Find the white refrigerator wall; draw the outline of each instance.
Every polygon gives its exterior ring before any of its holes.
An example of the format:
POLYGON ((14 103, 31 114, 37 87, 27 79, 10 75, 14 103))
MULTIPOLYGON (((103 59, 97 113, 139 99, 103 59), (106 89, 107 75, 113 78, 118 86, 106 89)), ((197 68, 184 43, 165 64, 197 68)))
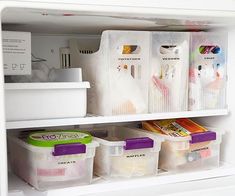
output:
MULTIPOLYGON (((114 184, 116 191, 112 192, 113 188, 112 185, 102 184, 102 186, 88 186, 86 195, 93 195, 94 191, 96 196, 114 195, 124 195, 129 194, 142 195, 147 193, 149 195, 159 195, 163 194, 169 196, 200 195, 204 196, 228 194, 228 195, 235 192, 233 185, 234 179, 235 178, 227 179, 225 177, 208 180, 198 181, 187 182, 175 184, 170 184, 172 179, 168 180, 167 185, 159 185, 157 186, 146 177, 145 183, 141 183, 139 187, 132 182, 132 186, 125 182, 118 184, 122 189, 121 191, 117 191, 118 187, 114 184), (182 187, 184 187, 184 192, 182 193, 182 187), (225 185, 230 187, 225 189, 225 185), (216 189, 213 187, 218 186, 216 189)), ((234 75, 235 71, 235 58, 234 54, 235 48, 235 29, 229 30, 228 57, 228 74, 227 97, 228 107, 231 113, 227 116, 217 117, 207 117, 196 119, 210 126, 219 127, 227 131, 222 144, 223 146, 221 151, 222 161, 235 164, 235 158, 234 154, 235 144, 235 132, 233 127, 235 122, 233 114, 235 111, 235 79, 234 75)), ((38 57, 47 59, 50 67, 59 67, 59 52, 58 47, 63 47, 67 46, 67 39, 71 37, 71 35, 54 36, 52 35, 35 35, 34 33, 32 43, 33 45, 32 50, 33 54, 38 57)), ((57 8, 61 10, 66 9, 70 9, 74 10, 79 9, 87 9, 99 11, 105 10, 111 12, 117 8, 119 11, 123 9, 127 12, 128 8, 132 12, 141 12, 147 14, 145 6, 142 10, 141 6, 146 5, 146 1, 140 1, 137 3, 134 1, 129 1, 125 2, 125 10, 118 1, 103 1, 99 3, 100 5, 104 4, 117 5, 111 9, 100 7, 84 6, 88 2, 84 1, 76 1, 76 3, 80 2, 83 6, 78 5, 74 6, 68 5, 63 6, 59 4, 49 5, 51 4, 35 4, 35 6, 46 8, 56 9, 57 8), (139 9, 132 10, 127 6, 132 6, 134 3, 139 9)), ((206 6, 204 0, 193 4, 191 4, 186 0, 174 1, 166 0, 168 1, 157 1, 148 5, 150 7, 161 7, 167 9, 158 11, 162 12, 171 7, 178 8, 184 8, 203 9, 207 12, 205 9, 216 10, 235 10, 233 0, 227 0, 227 5, 225 2, 221 2, 212 6, 207 1, 206 6), (200 5, 200 2, 204 5, 204 6, 200 5)), ((4 111, 4 96, 0 96, 0 129, 2 130, 0 133, 0 155, 1 159, 0 164, 0 196, 7 196, 7 191, 6 142, 5 122, 4 111)), ((70 195, 76 195, 75 192, 79 192, 79 187, 76 189, 70 189, 56 190, 49 195, 70 195)), ((3 69, 0 69, 0 94, 3 95, 3 69)), ((11 6, 31 7, 31 3, 19 3, 17 4, 13 2, 11 6)), ((28 194, 20 194, 29 196, 32 195, 48 195, 45 193, 30 194, 28 191, 28 194)), ((185 17, 192 12, 190 9, 181 14, 181 18, 185 13, 185 17)), ((194 11, 200 17, 200 10, 194 11)), ((89 3, 92 4, 97 4, 96 0, 89 3)), ((10 182, 11 185, 14 189, 15 184, 10 182)), ((74 3, 75 1, 69 0, 68 3, 74 3)), ((171 178, 180 178, 178 175, 171 178)), ((40 0, 45 2, 49 2, 49 0, 40 0)), ((176 13, 180 13, 181 11, 177 9, 176 13)), ((17 187, 18 183, 16 186, 20 191, 21 186, 17 187)), ((62 0, 58 0, 55 2, 63 2, 62 0)), ((27 185, 32 192, 34 190, 27 185)), ((150 9, 152 14, 155 10, 150 9)), ((72 37, 77 37, 77 35, 72 35, 72 37)), ((2 62, 1 55, 0 56, 0 62, 2 62)), ((14 195, 19 195, 18 192, 14 195)), ((59 126, 58 124, 54 126, 59 126)))
MULTIPOLYGON (((1 67, 0 70, 0 158, 0 182, 0 196, 5 196, 5 192, 6 194, 8 190, 7 189, 7 150, 5 125, 5 112, 4 107, 5 109, 4 96, 4 69, 2 65, 1 67)), ((0 55, 0 63, 3 65, 3 63, 2 55, 0 55)), ((2 36, 0 33, 0 45, 2 45, 2 36)), ((0 54, 2 54, 2 47, 0 47, 0 54)), ((1 25, 0 27, 0 32, 1 30, 1 25)))
MULTIPOLYGON (((219 127, 227 131, 222 144, 223 146, 221 152, 222 157, 222 161, 229 163, 235 163, 235 159, 233 155, 235 147, 235 132, 233 131, 234 123, 233 117, 232 115, 235 110, 235 102, 234 104, 235 96, 234 92, 235 77, 233 77, 233 72, 235 72, 235 67, 233 66, 235 63, 235 58, 233 58, 233 51, 235 51, 235 29, 229 30, 228 69, 228 78, 227 95, 228 107, 231 113, 227 116, 217 117, 207 117, 196 119, 212 127, 219 127)), ((40 58, 47 59, 47 62, 50 67, 55 67, 59 68, 59 52, 58 47, 67 47, 67 40, 72 37, 85 38, 85 35, 80 36, 78 35, 42 35, 34 34, 32 37, 32 51, 34 55, 40 58)), ((178 186, 192 187, 184 190, 186 192, 182 193, 178 189, 177 191, 177 186, 174 186, 173 192, 168 190, 166 185, 164 186, 155 186, 151 184, 148 188, 152 190, 148 195, 162 194, 166 194, 170 196, 177 196, 181 194, 189 194, 196 195, 200 194, 205 195, 210 195, 214 194, 213 186, 215 182, 209 181, 206 183, 210 183, 211 189, 197 191, 197 190, 191 188, 195 186, 196 182, 192 183, 182 183, 178 186), (161 187, 164 191, 157 191, 161 187)), ((112 195, 116 195, 125 194, 128 190, 128 192, 133 194, 137 192, 143 194, 149 189, 145 186, 141 187, 133 187, 125 185, 127 190, 116 191, 112 191, 112 195)), ((110 194, 110 192, 106 192, 96 193, 97 196, 101 195, 105 196, 110 194)), ((219 187, 217 195, 223 191, 223 187, 219 187)), ((198 182, 198 187, 203 187, 203 185, 198 182)), ((234 189, 232 186, 231 188, 232 192, 234 189)), ((87 195, 94 195, 92 193, 87 195)), ((145 184, 148 184, 147 180, 145 184)))

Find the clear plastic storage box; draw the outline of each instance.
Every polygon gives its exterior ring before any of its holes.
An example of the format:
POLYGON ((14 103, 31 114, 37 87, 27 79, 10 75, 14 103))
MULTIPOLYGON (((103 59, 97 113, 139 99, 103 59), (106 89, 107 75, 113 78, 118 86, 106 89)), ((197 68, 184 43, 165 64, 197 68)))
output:
POLYGON ((57 83, 9 83, 5 84, 5 91, 6 113, 6 118, 8 121, 23 120, 49 119, 60 118, 83 117, 87 114, 87 90, 90 86, 89 82, 66 82, 68 83, 59 82, 57 83))
POLYGON ((42 147, 36 146, 29 144, 22 138, 16 134, 10 134, 8 139, 9 143, 9 152, 12 171, 17 175, 36 188, 40 190, 48 190, 46 189, 65 187, 91 183, 93 175, 93 162, 95 154, 95 150, 99 143, 93 141, 87 144, 74 143, 76 144, 67 144, 56 145, 53 147, 42 147))
POLYGON ((189 79, 189 110, 221 109, 226 108, 226 86, 227 74, 226 70, 227 64, 226 60, 227 54, 227 42, 228 37, 227 33, 221 32, 192 32, 191 35, 191 61, 189 79))
POLYGON ((71 65, 74 67, 82 67, 83 71, 83 75, 85 79, 91 82, 91 88, 88 92, 88 112, 95 114, 104 115, 132 114, 145 113, 183 111, 188 109, 188 80, 189 58, 189 33, 185 32, 159 32, 137 31, 103 31, 99 44, 96 39, 88 39, 85 45, 84 40, 72 39, 69 42, 71 53, 71 65))
POLYGON ((98 51, 97 51, 97 41, 92 42, 91 40, 87 40, 85 45, 82 40, 72 39, 69 41, 69 45, 71 52, 71 66, 76 67, 82 67, 84 79, 91 83, 91 88, 88 92, 88 112, 93 114, 104 115, 133 114, 144 113, 148 113, 148 90, 149 64, 150 36, 150 32, 138 31, 104 31, 102 34, 98 51))
POLYGON ((152 35, 151 63, 150 81, 149 94, 149 112, 167 112, 182 111, 186 111, 188 107, 188 81, 189 59, 189 33, 185 32, 153 32, 152 35))
MULTIPOLYGON (((201 133, 196 133, 188 136, 176 137, 168 135, 164 135, 159 133, 153 133, 157 136, 166 140, 162 144, 159 159, 159 168, 166 171, 171 172, 182 172, 198 170, 203 169, 210 169, 214 168, 219 167, 220 157, 220 145, 222 141, 222 136, 224 132, 213 129, 208 129, 214 131, 208 131, 201 133)), ((143 124, 143 128, 146 129, 146 125, 143 124)), ((183 128, 181 132, 184 132, 183 128)))
POLYGON ((157 174, 158 168, 158 163, 159 153, 161 146, 162 139, 158 138, 152 134, 141 130, 130 128, 114 126, 102 128, 94 128, 91 133, 93 135, 98 137, 94 137, 94 140, 98 142, 100 146, 97 148, 96 152, 94 168, 94 173, 105 178, 121 177, 125 177, 125 178, 141 176, 152 175, 157 174))
POLYGON ((200 138, 196 141, 193 140, 193 138, 179 138, 165 137, 165 142, 163 142, 161 151, 160 152, 159 164, 159 168, 168 171, 180 171, 182 172, 190 170, 209 169, 219 167, 220 155, 220 146, 222 138, 218 132, 215 136, 210 136, 211 132, 207 132, 208 135, 201 136, 208 139, 200 139, 200 138))

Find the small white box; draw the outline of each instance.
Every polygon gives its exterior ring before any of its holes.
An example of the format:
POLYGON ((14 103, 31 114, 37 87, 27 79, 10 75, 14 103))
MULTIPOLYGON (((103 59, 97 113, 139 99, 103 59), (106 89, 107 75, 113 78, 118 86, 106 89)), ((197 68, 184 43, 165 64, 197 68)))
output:
POLYGON ((2 34, 3 54, 4 70, 4 74, 7 75, 30 75, 31 73, 31 33, 29 32, 21 32, 7 31, 3 31, 2 34))
POLYGON ((84 82, 56 83, 50 82, 52 83, 9 83, 5 84, 6 115, 6 119, 9 121, 22 120, 51 119, 59 118, 63 118, 84 117, 87 111, 87 90, 90 86, 89 82, 84 82))

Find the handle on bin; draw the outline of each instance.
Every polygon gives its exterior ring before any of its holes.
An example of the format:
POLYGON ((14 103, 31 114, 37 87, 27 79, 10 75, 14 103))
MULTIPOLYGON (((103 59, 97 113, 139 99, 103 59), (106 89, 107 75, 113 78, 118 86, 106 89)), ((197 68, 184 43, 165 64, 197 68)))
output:
POLYGON ((59 144, 54 146, 54 152, 52 153, 54 157, 55 156, 70 155, 75 154, 79 154, 86 153, 86 146, 85 144, 77 143, 74 143, 70 144, 59 144))
POLYGON ((125 140, 126 144, 124 147, 125 150, 142 149, 145 148, 152 148, 154 145, 154 141, 148 137, 141 137, 139 138, 135 138, 127 139, 125 140))
POLYGON ((191 134, 191 139, 190 143, 192 144, 196 143, 209 141, 216 140, 216 132, 210 131, 206 131, 206 132, 191 134))

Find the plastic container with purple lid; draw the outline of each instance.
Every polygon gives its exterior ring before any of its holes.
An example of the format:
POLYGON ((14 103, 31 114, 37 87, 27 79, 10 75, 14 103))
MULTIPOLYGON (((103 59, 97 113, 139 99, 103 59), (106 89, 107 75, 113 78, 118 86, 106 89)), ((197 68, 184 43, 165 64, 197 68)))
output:
POLYGON ((10 134, 9 139, 10 160, 13 172, 21 178, 39 190, 45 190, 53 188, 61 188, 91 183, 93 175, 93 164, 96 148, 99 144, 92 140, 92 136, 88 133, 75 130, 51 130, 49 131, 39 131, 26 134, 10 134))
POLYGON ((95 137, 92 138, 100 144, 96 151, 94 170, 95 174, 104 178, 126 178, 153 175, 157 174, 158 170, 158 163, 159 153, 161 146, 162 139, 157 137, 153 134, 146 131, 140 130, 136 128, 131 128, 116 126, 111 126, 107 127, 93 128, 90 133, 95 137))
POLYGON ((159 158, 159 168, 165 171, 172 172, 182 172, 198 170, 207 169, 211 169, 219 167, 220 155, 220 145, 222 141, 222 136, 224 133, 223 131, 213 128, 204 127, 188 119, 170 119, 172 120, 149 121, 142 123, 143 129, 153 132, 157 136, 166 140, 162 144, 160 153, 159 158))

